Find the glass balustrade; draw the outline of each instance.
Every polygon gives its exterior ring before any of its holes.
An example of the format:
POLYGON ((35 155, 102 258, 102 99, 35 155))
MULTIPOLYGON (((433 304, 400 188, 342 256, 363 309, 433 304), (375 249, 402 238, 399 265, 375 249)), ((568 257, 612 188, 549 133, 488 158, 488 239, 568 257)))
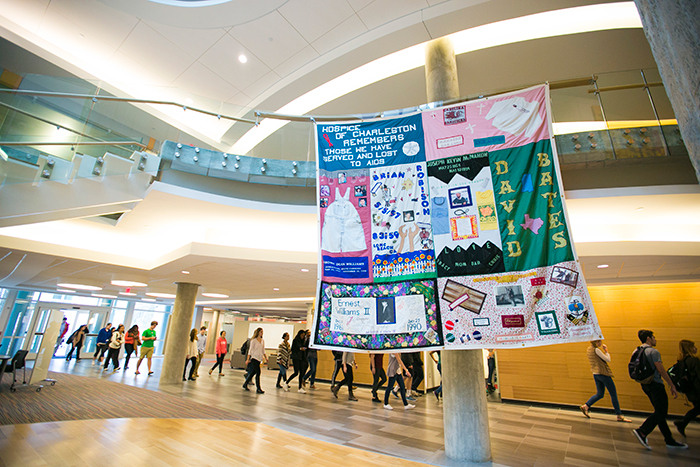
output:
MULTIPOLYGON (((205 97, 184 95, 171 88, 150 88, 148 98, 122 100, 102 88, 101 83, 71 78, 24 75, 17 90, 0 89, 0 185, 51 182, 72 183, 80 178, 102 180, 108 177, 123 177, 141 173, 156 176, 160 170, 176 169, 226 179, 275 184, 310 185, 315 177, 315 145, 311 120, 290 122, 242 154, 232 154, 237 142, 263 118, 255 110, 205 97)), ((550 83, 554 133, 562 165, 621 159, 687 156, 674 114, 656 68, 595 75, 591 77, 550 83)), ((408 112, 418 109, 401 109, 383 114, 408 112)), ((464 96, 467 101, 480 96, 464 96)))

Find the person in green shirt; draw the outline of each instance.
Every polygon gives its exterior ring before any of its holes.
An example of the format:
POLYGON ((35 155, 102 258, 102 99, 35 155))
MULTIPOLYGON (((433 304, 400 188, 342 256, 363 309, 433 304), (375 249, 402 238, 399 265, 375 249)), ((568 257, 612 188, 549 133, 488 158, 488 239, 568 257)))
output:
POLYGON ((147 358, 148 373, 149 377, 154 372, 151 370, 152 362, 152 358, 154 350, 154 342, 156 338, 155 326, 159 325, 157 321, 152 321, 150 327, 143 332, 142 337, 142 344, 140 354, 135 373, 136 375, 140 374, 139 369, 141 363, 144 358, 147 358))

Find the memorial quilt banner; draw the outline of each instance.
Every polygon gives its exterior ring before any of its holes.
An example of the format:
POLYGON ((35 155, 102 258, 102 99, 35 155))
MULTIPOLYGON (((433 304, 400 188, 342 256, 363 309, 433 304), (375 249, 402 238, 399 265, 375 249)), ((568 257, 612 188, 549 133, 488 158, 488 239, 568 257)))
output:
POLYGON ((570 237, 556 152, 552 143, 548 86, 538 86, 521 91, 389 119, 351 124, 316 124, 320 242, 318 307, 314 323, 313 346, 370 350, 408 350, 421 347, 469 348, 534 346, 603 338, 570 237))
POLYGON ((548 87, 538 86, 521 91, 425 112, 423 117, 438 285, 439 306, 446 348, 522 347, 598 339, 602 337, 587 289, 574 252, 567 221, 557 155, 551 141, 548 87))

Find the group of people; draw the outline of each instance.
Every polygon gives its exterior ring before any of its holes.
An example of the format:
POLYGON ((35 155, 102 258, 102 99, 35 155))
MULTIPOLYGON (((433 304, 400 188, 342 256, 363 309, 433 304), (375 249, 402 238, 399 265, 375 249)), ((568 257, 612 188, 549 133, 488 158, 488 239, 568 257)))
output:
MULTIPOLYGON (((158 324, 157 320, 153 322, 141 335, 138 325, 134 325, 126 332, 123 323, 113 328, 112 323, 108 323, 98 331, 96 342, 96 349, 91 363, 101 365, 104 359, 103 369, 107 370, 111 361, 114 373, 120 369, 120 351, 124 346, 124 371, 127 371, 132 354, 139 356, 135 373, 140 375, 139 368, 143 360, 147 358, 148 374, 152 376, 152 359, 156 337, 155 329, 158 324)), ((80 352, 85 343, 89 329, 87 325, 82 325, 71 334, 66 341, 71 347, 66 356, 66 361, 70 361, 75 351, 77 362, 81 361, 80 352)), ((65 336, 64 328, 67 331, 67 323, 64 317, 61 329, 65 336)))
MULTIPOLYGON (((650 381, 642 382, 641 387, 653 406, 654 411, 638 428, 631 430, 639 443, 647 449, 652 450, 647 437, 658 427, 668 448, 677 449, 687 449, 688 445, 675 439, 666 421, 669 403, 664 381, 668 384, 671 394, 674 398, 678 398, 678 390, 663 365, 660 352, 655 348, 657 342, 653 332, 649 330, 639 330, 638 335, 642 356, 653 370, 653 375, 649 376, 650 381)), ((618 422, 631 423, 621 412, 612 372, 609 366, 611 359, 607 346, 600 340, 594 340, 587 350, 587 354, 598 392, 579 408, 585 417, 590 418, 589 409, 603 397, 606 389, 611 398, 618 422)), ((700 359, 696 356, 697 350, 694 342, 682 339, 679 343, 679 355, 677 361, 683 364, 688 382, 686 396, 693 408, 688 411, 682 419, 674 422, 678 433, 685 438, 687 425, 700 414, 700 359)))

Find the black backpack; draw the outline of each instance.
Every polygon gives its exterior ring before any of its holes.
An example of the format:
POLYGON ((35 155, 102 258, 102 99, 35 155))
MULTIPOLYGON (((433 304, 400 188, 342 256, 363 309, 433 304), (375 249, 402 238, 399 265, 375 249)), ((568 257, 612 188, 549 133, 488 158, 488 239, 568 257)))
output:
POLYGON ((646 347, 640 346, 633 352, 628 368, 629 374, 632 379, 642 384, 647 384, 652 382, 655 372, 655 368, 650 363, 646 357, 645 354, 646 347))
POLYGON ((690 379, 688 369, 684 360, 680 360, 668 369, 668 374, 671 380, 674 384, 678 392, 685 394, 691 393, 693 389, 693 385, 690 379))
POLYGON ((243 356, 247 355, 249 344, 250 339, 247 339, 241 347, 240 351, 243 356))

